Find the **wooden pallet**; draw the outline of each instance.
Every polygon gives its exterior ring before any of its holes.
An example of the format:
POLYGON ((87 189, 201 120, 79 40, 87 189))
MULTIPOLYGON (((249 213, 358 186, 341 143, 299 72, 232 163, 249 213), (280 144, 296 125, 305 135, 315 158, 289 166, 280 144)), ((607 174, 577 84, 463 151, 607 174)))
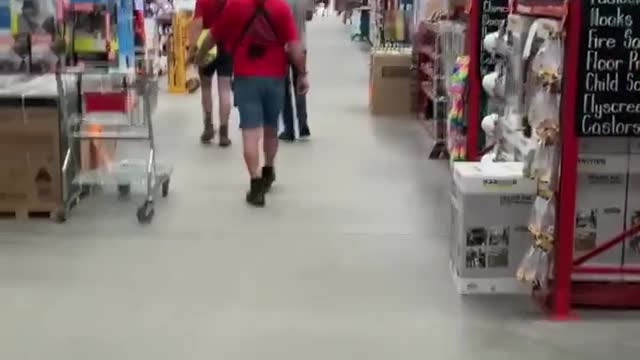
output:
POLYGON ((45 219, 53 219, 55 214, 55 209, 51 210, 45 209, 31 209, 27 208, 5 209, 0 209, 0 220, 22 220, 45 219))

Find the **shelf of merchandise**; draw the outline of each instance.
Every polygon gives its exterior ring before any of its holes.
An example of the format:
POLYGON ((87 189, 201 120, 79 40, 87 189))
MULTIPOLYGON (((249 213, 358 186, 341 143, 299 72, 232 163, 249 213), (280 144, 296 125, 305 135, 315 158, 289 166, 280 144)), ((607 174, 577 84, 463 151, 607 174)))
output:
POLYGON ((429 156, 431 159, 448 158, 447 139, 447 121, 450 104, 448 89, 450 73, 452 74, 456 59, 464 52, 464 24, 455 21, 442 19, 435 21, 423 22, 419 24, 417 33, 414 40, 414 63, 418 70, 418 81, 420 85, 417 100, 418 117, 424 125, 427 131, 436 142, 429 156))
POLYGON ((439 22, 422 22, 418 26, 414 41, 414 65, 417 69, 416 80, 420 85, 417 93, 416 106, 418 118, 435 142, 434 146, 430 153, 429 158, 436 159, 449 157, 446 148, 446 108, 442 112, 441 107, 446 105, 446 92, 444 88, 444 75, 440 68, 440 48, 439 43, 440 35, 439 22))
POLYGON ((606 265, 584 265, 587 261, 611 249, 633 235, 640 233, 640 225, 631 226, 627 229, 621 229, 620 233, 586 253, 579 256, 574 256, 574 242, 576 225, 578 165, 578 135, 576 130, 578 97, 581 93, 579 73, 580 65, 584 60, 580 58, 583 40, 581 35, 587 19, 582 18, 583 6, 588 6, 588 0, 567 0, 563 7, 565 13, 553 17, 562 18, 565 26, 565 53, 563 77, 564 88, 562 92, 560 124, 561 142, 558 181, 554 196, 556 200, 555 242, 553 244, 553 260, 550 286, 547 291, 534 290, 533 295, 548 310, 551 318, 557 320, 567 320, 575 318, 572 306, 624 307, 640 307, 640 284, 638 280, 639 266, 606 265), (620 281, 575 281, 575 275, 621 275, 620 281))

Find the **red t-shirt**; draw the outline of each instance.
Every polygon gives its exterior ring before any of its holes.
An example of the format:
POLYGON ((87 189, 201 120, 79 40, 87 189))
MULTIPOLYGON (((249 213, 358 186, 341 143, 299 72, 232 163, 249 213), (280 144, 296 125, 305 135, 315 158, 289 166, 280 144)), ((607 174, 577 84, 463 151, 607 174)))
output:
POLYGON ((226 6, 211 29, 213 38, 225 44, 226 51, 233 52, 233 71, 236 76, 268 76, 285 77, 288 61, 285 51, 285 44, 298 40, 298 35, 292 11, 286 0, 228 0, 226 6), (249 30, 241 40, 240 38, 246 25, 254 14, 256 1, 265 1, 264 5, 274 28, 273 30, 262 14, 256 18, 249 30), (266 50, 263 56, 256 58, 249 58, 248 53, 249 44, 259 44, 264 46, 266 50))
POLYGON ((196 0, 194 12, 194 18, 202 18, 203 29, 210 29, 213 25, 216 19, 220 14, 223 10, 225 6, 226 0, 196 0))

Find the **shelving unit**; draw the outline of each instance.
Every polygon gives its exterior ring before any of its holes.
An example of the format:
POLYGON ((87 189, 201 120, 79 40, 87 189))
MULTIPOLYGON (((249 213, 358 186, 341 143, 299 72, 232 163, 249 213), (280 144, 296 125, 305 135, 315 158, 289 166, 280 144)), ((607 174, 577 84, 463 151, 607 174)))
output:
POLYGON ((448 157, 447 144, 447 120, 450 103, 448 91, 449 77, 452 73, 456 58, 464 52, 464 25, 455 21, 441 20, 440 21, 424 22, 419 24, 414 47, 414 63, 416 67, 419 87, 417 102, 419 120, 423 121, 428 132, 435 141, 434 146, 429 156, 432 159, 444 158, 448 157))

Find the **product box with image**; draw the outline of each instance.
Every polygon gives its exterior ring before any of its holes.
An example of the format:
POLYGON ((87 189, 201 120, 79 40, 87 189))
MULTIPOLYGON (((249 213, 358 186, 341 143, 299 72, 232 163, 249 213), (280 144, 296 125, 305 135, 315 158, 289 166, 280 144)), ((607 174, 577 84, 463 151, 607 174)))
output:
MULTIPOLYGON (((627 229, 640 224, 640 139, 630 139, 630 146, 629 171, 628 175, 626 221, 627 229)), ((625 242, 623 264, 637 267, 640 263, 640 233, 631 236, 625 242)))
POLYGON ((413 95, 412 90, 412 55, 410 51, 406 51, 402 49, 385 49, 375 49, 371 56, 370 93, 370 109, 373 114, 380 115, 406 115, 411 114, 412 110, 413 95))
POLYGON ((58 61, 58 56, 64 53, 64 42, 58 30, 58 5, 55 0, 11 0, 12 18, 11 25, 12 31, 16 39, 16 43, 23 47, 28 47, 29 59, 29 72, 34 73, 40 73, 53 72, 58 61))
MULTIPOLYGON (((578 177, 576 187, 576 215, 575 224, 574 255, 579 256, 585 254, 608 241, 623 231, 625 224, 625 209, 627 178, 629 154, 593 154, 581 153, 578 159, 578 177)), ((622 260, 622 245, 610 249, 587 262, 591 265, 620 265, 622 260)), ((579 280, 584 279, 591 280, 600 279, 615 280, 619 276, 583 275, 574 275, 574 279, 579 280)))
POLYGON ((450 256, 452 273, 458 291, 463 294, 480 293, 518 293, 526 291, 516 280, 515 275, 519 263, 532 242, 527 226, 531 210, 536 194, 536 182, 523 177, 523 163, 494 163, 491 171, 483 170, 478 162, 454 163, 454 188, 452 196, 452 223, 450 256))

